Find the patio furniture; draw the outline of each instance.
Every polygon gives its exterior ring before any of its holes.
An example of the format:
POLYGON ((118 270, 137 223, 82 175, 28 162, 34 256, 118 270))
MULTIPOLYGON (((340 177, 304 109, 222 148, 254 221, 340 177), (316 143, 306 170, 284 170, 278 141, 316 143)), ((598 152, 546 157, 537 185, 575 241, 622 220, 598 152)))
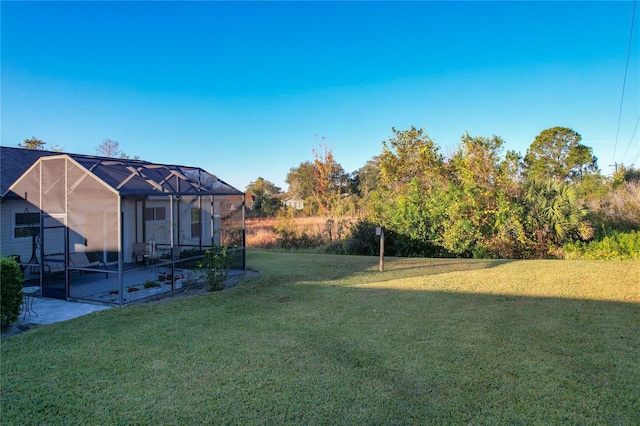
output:
MULTIPOLYGON (((73 268, 91 268, 100 267, 105 270, 107 269, 106 264, 99 259, 96 253, 94 260, 90 260, 86 252, 77 252, 73 253, 69 253, 69 266, 73 268)), ((56 273, 65 271, 65 262, 64 254, 55 254, 53 255, 45 255, 44 262, 45 273, 49 276, 56 273)), ((82 273, 81 269, 79 272, 82 273)), ((107 278, 108 274, 106 274, 107 278)))
POLYGON ((26 317, 27 313, 28 313, 30 317, 32 313, 38 316, 37 312, 33 308, 33 304, 34 294, 40 290, 40 286, 31 286, 27 287, 23 287, 22 291, 23 295, 23 321, 26 317))
POLYGON ((148 245, 145 243, 134 243, 132 253, 132 261, 137 263, 139 258, 142 258, 142 261, 145 262, 145 265, 148 266, 149 260, 148 245))

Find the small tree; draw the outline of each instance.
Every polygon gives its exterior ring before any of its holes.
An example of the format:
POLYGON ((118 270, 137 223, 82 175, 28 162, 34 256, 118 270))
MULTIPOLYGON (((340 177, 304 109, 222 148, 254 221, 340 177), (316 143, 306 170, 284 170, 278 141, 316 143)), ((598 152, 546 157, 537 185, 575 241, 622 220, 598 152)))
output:
POLYGON ((562 246, 566 242, 576 238, 587 240, 593 236, 593 229, 586 217, 588 212, 587 208, 579 204, 574 189, 569 183, 550 178, 544 181, 529 181, 526 186, 524 196, 529 229, 533 237, 538 243, 538 254, 544 256, 549 249, 562 246))
POLYGON ((211 291, 218 291, 224 289, 224 283, 228 277, 229 271, 235 250, 235 247, 231 248, 226 245, 222 245, 218 246, 214 245, 210 250, 205 251, 205 257, 199 265, 198 270, 204 272, 211 291))
POLYGON ((0 327, 4 330, 12 323, 17 320, 20 314, 20 309, 23 298, 22 291, 22 285, 23 281, 21 269, 16 261, 11 258, 0 258, 0 288, 1 286, 0 296, 1 314, 0 312, 1 322, 0 327))
POLYGON ((32 150, 44 150, 44 146, 47 143, 35 137, 31 137, 30 139, 25 139, 23 143, 18 143, 18 147, 20 148, 32 150))
POLYGON ((139 156, 132 157, 121 150, 119 146, 119 142, 108 139, 105 139, 96 149, 97 155, 111 158, 128 159, 139 160, 139 156))

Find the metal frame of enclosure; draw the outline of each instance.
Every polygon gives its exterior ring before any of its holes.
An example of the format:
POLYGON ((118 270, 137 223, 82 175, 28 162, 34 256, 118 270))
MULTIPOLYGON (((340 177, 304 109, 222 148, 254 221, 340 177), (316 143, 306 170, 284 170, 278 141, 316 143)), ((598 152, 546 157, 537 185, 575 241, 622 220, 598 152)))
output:
POLYGON ((232 252, 234 269, 245 269, 245 194, 198 167, 156 164, 137 160, 108 158, 70 154, 42 156, 18 179, 12 184, 4 198, 21 202, 32 234, 31 259, 22 258, 26 278, 41 286, 41 296, 70 300, 122 305, 148 297, 156 297, 202 281, 198 267, 206 251, 225 245, 232 252))

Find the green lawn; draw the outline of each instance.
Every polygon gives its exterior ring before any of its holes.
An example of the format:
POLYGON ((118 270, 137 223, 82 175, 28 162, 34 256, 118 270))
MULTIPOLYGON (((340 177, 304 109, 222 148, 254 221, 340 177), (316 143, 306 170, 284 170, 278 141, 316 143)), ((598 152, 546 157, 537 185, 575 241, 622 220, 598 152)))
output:
POLYGON ((459 260, 451 259, 387 259, 385 273, 377 272, 377 258, 249 251, 248 265, 262 273, 230 290, 160 304, 111 309, 63 323, 42 326, 2 341, 1 376, 2 424, 314 424, 573 424, 640 425, 640 262, 459 260))

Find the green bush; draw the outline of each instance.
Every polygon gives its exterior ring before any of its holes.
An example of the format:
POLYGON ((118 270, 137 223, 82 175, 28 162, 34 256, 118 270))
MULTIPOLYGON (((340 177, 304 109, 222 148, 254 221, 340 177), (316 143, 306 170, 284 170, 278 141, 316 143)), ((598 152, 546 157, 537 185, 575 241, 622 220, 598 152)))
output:
POLYGON ((213 246, 211 250, 205 251, 204 259, 202 261, 199 265, 198 270, 203 271, 205 274, 211 291, 218 291, 224 289, 224 283, 228 276, 231 262, 236 248, 230 248, 225 245, 220 246, 213 246))
POLYGON ((310 235, 305 232, 299 233, 286 230, 282 230, 278 232, 276 243, 278 247, 289 250, 306 249, 321 247, 324 243, 323 238, 319 235, 310 235))
POLYGON ((18 264, 14 259, 8 258, 0 258, 0 288, 1 322, 0 327, 4 330, 13 322, 17 320, 20 314, 20 310, 23 298, 22 289, 23 280, 22 276, 22 272, 18 264))
POLYGON ((324 253, 328 254, 332 254, 343 255, 348 254, 345 250, 345 246, 346 242, 338 241, 334 241, 325 245, 321 251, 324 253))
POLYGON ((154 281, 150 281, 147 279, 143 285, 145 289, 160 287, 162 285, 154 281))
POLYGON ((376 234, 376 225, 366 220, 360 220, 351 227, 351 234, 345 241, 343 245, 343 249, 347 254, 356 255, 375 255, 379 253, 379 238, 376 234))
POLYGON ((565 254, 565 258, 570 259, 610 260, 617 260, 640 259, 640 232, 633 231, 628 233, 619 232, 615 232, 610 235, 599 240, 587 243, 579 241, 565 244, 563 248, 565 254))
MULTIPOLYGON (((444 248, 429 241, 420 240, 406 235, 401 234, 389 229, 384 229, 385 241, 385 256, 412 257, 455 257, 444 248)), ((376 233, 376 229, 377 225, 367 220, 360 220, 351 227, 351 234, 344 242, 342 246, 344 253, 354 255, 378 255, 380 251, 380 238, 376 233)))

